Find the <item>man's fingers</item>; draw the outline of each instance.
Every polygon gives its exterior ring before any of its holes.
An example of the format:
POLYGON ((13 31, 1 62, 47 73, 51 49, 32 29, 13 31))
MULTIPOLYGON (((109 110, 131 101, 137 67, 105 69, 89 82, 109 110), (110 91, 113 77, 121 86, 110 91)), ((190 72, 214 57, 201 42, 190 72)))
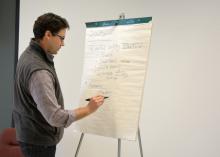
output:
POLYGON ((92 97, 92 100, 97 101, 99 101, 104 100, 104 96, 99 95, 97 96, 92 97))

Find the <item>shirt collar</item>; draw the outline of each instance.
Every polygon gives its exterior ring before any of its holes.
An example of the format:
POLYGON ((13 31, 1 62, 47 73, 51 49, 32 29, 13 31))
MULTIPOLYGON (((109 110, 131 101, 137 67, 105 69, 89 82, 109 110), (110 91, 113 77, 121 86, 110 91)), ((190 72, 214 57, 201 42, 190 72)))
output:
POLYGON ((46 52, 44 50, 40 45, 38 41, 37 42, 35 38, 32 38, 30 44, 31 45, 33 46, 40 51, 44 53, 46 58, 47 58, 48 61, 53 62, 54 56, 53 55, 46 52))

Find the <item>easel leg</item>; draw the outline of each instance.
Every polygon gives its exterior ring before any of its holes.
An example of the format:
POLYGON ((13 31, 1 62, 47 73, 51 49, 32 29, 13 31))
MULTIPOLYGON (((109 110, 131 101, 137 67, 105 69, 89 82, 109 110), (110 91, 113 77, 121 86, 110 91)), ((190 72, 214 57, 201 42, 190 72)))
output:
POLYGON ((140 129, 138 127, 138 138, 140 151, 141 157, 143 157, 142 143, 141 140, 140 129))
POLYGON ((75 157, 77 157, 79 152, 80 147, 84 136, 84 132, 83 134, 82 132, 79 143, 78 144, 77 149, 75 155, 75 157))
POLYGON ((122 156, 121 155, 121 139, 118 139, 118 157, 122 156))
MULTIPOLYGON (((140 153, 141 157, 143 157, 142 143, 141 140, 140 130, 138 127, 138 139, 139 143, 140 153)), ((84 133, 82 133, 79 141, 75 155, 75 157, 77 157, 79 152, 80 147, 84 136, 84 133)), ((121 157, 121 139, 118 139, 118 157, 121 157)))

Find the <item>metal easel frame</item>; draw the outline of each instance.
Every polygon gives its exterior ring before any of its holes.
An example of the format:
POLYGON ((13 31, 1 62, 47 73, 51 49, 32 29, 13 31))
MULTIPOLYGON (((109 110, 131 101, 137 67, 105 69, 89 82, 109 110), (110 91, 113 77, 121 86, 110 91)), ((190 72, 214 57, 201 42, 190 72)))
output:
MULTIPOLYGON (((141 139, 140 130, 138 127, 138 140, 140 152, 140 156, 143 157, 143 152, 141 139)), ((79 141, 75 155, 75 157, 77 157, 82 143, 82 141, 84 137, 84 133, 81 133, 80 140, 79 141)), ((121 157, 121 139, 118 139, 118 150, 117 157, 121 157)))
MULTIPOLYGON (((141 139, 140 130, 138 127, 138 140, 140 152, 140 156, 143 157, 143 152, 141 139)), ((82 141, 84 137, 84 133, 81 133, 80 139, 79 141, 75 155, 75 157, 77 157, 82 143, 82 141)), ((118 139, 118 150, 117 157, 121 157, 121 139, 118 139)), ((119 20, 124 19, 125 19, 125 14, 123 13, 122 12, 119 16, 119 20)))

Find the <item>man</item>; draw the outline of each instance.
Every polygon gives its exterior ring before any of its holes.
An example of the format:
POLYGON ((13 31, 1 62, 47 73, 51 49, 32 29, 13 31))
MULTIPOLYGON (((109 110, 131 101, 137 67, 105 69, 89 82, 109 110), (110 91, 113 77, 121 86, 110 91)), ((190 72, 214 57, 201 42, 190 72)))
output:
POLYGON ((23 154, 27 157, 55 157, 56 145, 61 139, 63 135, 63 128, 68 127, 71 123, 84 117, 94 112, 103 104, 104 100, 103 96, 95 96, 91 98, 89 103, 85 107, 81 107, 74 110, 64 110, 64 104, 61 90, 54 66, 53 57, 64 44, 66 30, 69 29, 69 24, 65 19, 52 13, 47 13, 37 18, 33 27, 34 37, 31 41, 30 44, 20 57, 17 66, 15 79, 14 98, 13 122, 16 129, 17 139, 19 141, 23 154))

